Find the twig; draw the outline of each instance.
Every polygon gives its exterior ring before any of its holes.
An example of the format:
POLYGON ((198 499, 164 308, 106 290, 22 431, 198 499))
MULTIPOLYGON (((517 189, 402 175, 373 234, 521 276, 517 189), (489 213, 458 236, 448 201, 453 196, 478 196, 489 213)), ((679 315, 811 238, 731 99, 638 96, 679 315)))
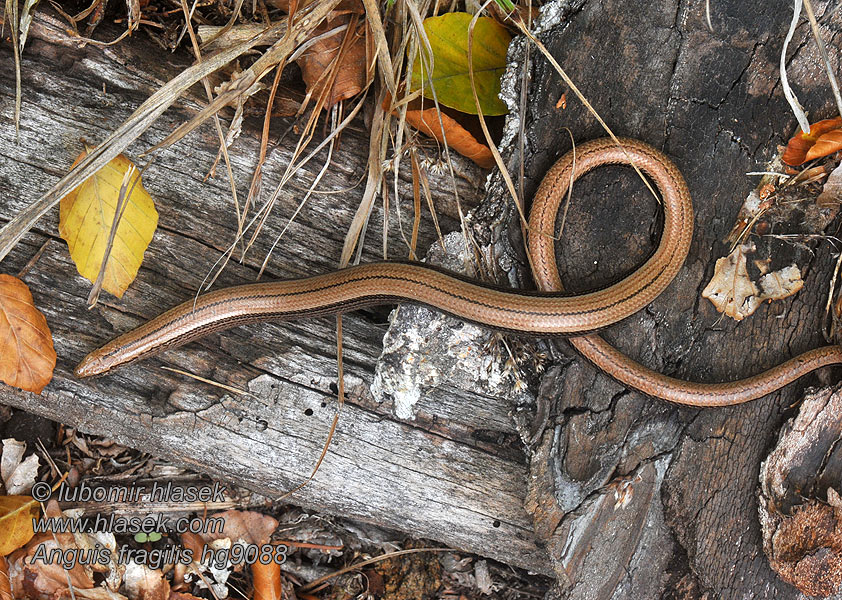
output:
POLYGON ((143 173, 152 161, 149 161, 139 172, 135 165, 131 164, 124 175, 115 208, 115 212, 103 256, 98 273, 87 299, 88 308, 93 308, 96 304, 101 291, 106 269, 113 247, 119 225, 130 198, 140 180, 143 173))
POLYGON ((153 124, 162 113, 179 98, 182 93, 195 83, 236 58, 268 37, 286 29, 286 23, 279 23, 258 36, 231 48, 220 52, 202 62, 188 68, 165 84, 151 96, 120 126, 47 192, 20 212, 0 230, 0 261, 35 223, 52 208, 68 193, 118 155, 153 124))
POLYGON ((785 96, 801 128, 804 133, 809 133, 810 127, 808 120, 803 108, 792 90, 789 84, 786 71, 786 54, 788 45, 792 38, 796 29, 800 15, 802 6, 802 0, 793 0, 794 5, 793 12, 793 17, 781 51, 780 68, 781 85, 785 96))
POLYGON ((48 239, 44 243, 21 270, 18 273, 16 278, 21 279, 26 275, 42 256, 48 246, 52 241, 52 239, 48 239))
POLYGON ((820 33, 818 24, 811 5, 811 0, 803 0, 805 9, 808 17, 817 46, 823 59, 830 84, 836 101, 839 114, 842 115, 842 96, 836 79, 822 38, 820 33))

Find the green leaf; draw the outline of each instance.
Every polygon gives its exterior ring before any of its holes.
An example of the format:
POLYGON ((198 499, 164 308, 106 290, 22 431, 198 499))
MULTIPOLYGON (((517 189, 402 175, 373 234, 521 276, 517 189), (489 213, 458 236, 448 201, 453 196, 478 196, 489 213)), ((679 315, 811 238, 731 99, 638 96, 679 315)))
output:
POLYGON ((158 541, 162 538, 162 534, 157 532, 147 533, 143 532, 139 532, 134 535, 135 541, 139 543, 144 543, 149 542, 153 543, 158 541))
MULTIPOLYGON (((426 51, 422 48, 414 63, 411 84, 411 91, 422 89, 424 97, 433 98, 432 84, 439 103, 465 113, 477 114, 476 105, 471 90, 467 49, 468 45, 468 29, 472 18, 470 14, 456 12, 426 19, 423 24, 433 52, 433 63, 432 82, 421 58, 426 51)), ((502 115, 509 111, 499 98, 500 78, 506 66, 506 53, 511 37, 506 29, 490 18, 480 16, 474 28, 472 53, 475 85, 483 115, 502 115)))

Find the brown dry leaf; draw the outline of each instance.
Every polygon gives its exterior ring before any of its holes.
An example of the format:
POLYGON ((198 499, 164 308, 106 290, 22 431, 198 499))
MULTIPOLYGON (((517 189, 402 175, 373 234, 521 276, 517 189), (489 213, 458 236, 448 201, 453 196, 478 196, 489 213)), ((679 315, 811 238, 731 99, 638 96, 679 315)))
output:
MULTIPOLYGON (((307 90, 314 98, 318 98, 331 78, 328 73, 347 35, 352 36, 347 45, 340 62, 334 69, 335 75, 330 91, 323 108, 328 109, 341 100, 352 98, 362 91, 367 83, 367 58, 365 30, 363 25, 352 31, 346 29, 326 38, 316 41, 297 60, 307 90)), ((358 22, 353 13, 364 14, 363 4, 357 0, 346 7, 333 11, 313 33, 313 37, 323 34, 335 28, 358 22)))
POLYGON ((126 565, 124 581, 125 590, 129 600, 168 600, 171 594, 170 585, 160 569, 153 569, 132 561, 126 565))
POLYGON ((740 320, 752 314, 760 304, 759 296, 759 290, 749 277, 746 266, 746 254, 754 250, 752 246, 740 246, 736 248, 726 257, 718 259, 716 263, 713 277, 701 294, 713 303, 717 310, 736 320, 740 320))
MULTIPOLYGON (((92 576, 94 572, 103 574, 105 578, 104 584, 111 590, 117 591, 122 583, 124 574, 126 569, 125 564, 120 564, 116 539, 114 533, 105 531, 95 532, 73 532, 74 544, 83 552, 95 553, 98 549, 103 551, 107 549, 110 553, 109 560, 99 560, 86 566, 92 576)), ((67 519, 79 519, 84 518, 85 510, 81 508, 77 509, 68 509, 62 512, 67 519)))
POLYGON ((57 539, 68 534, 45 534, 37 534, 23 550, 12 555, 10 559, 11 586, 15 597, 36 599, 41 598, 58 598, 67 592, 69 581, 75 591, 93 588, 93 582, 79 563, 68 570, 59 562, 51 564, 45 561, 36 560, 36 552, 49 557, 51 551, 59 549, 63 552, 74 546, 61 543, 57 539))
POLYGON ((766 300, 782 299, 797 293, 803 286, 800 270, 795 264, 773 272, 767 273, 759 279, 760 288, 750 279, 746 266, 746 256, 755 250, 754 245, 742 245, 737 247, 727 256, 717 260, 713 277, 702 293, 703 297, 709 299, 718 311, 738 321, 752 314, 766 300))
MULTIPOLYGON (((443 143, 446 137, 447 144, 457 152, 470 159, 483 168, 492 168, 495 164, 494 157, 488 146, 480 142, 455 118, 455 111, 451 112, 447 107, 442 107, 441 116, 441 126, 438 119, 439 112, 428 101, 424 109, 421 99, 415 99, 408 104, 406 115, 406 120, 411 126, 425 134, 434 138, 443 143), (442 125, 444 129, 444 136, 442 132, 442 125)), ((387 95, 382 107, 388 111, 391 107, 391 98, 387 95)), ((462 118, 471 118, 464 115, 458 115, 462 118)))
POLYGON ((275 562, 271 561, 265 565, 258 561, 252 564, 251 569, 253 578, 254 596, 254 600, 283 600, 282 584, 281 566, 275 562))
POLYGON ((0 556, 0 600, 13 600, 13 598, 9 573, 9 566, 5 557, 0 556))
MULTIPOLYGON (((69 586, 73 587, 73 595, 79 600, 125 600, 125 597, 102 587, 94 587, 94 582, 87 568, 78 561, 64 565, 61 561, 49 562, 50 553, 58 549, 65 554, 69 550, 76 552, 78 557, 79 548, 75 543, 73 533, 57 533, 37 534, 25 547, 10 556, 11 587, 15 598, 24 598, 28 600, 50 600, 69 597, 69 586)), ((56 501, 51 499, 45 509, 45 517, 50 518, 63 518, 62 513, 56 501)))
POLYGON ((51 379, 56 362, 56 356, 50 331, 45 317, 35 306, 30 292, 25 283, 10 275, 0 274, 0 380, 12 386, 39 394, 51 379))
POLYGON ((181 541, 184 548, 192 550, 193 554, 194 560, 201 558, 204 545, 204 541, 200 535, 190 532, 181 534, 181 541))
POLYGON ((249 544, 263 545, 269 542, 272 535, 278 526, 278 521, 273 517, 256 512, 235 510, 234 509, 214 514, 215 519, 221 517, 225 519, 225 525, 221 532, 203 534, 204 540, 209 541, 228 538, 233 542, 242 540, 249 544))
MULTIPOLYGON (((110 591, 104 587, 95 587, 91 588, 86 588, 78 589, 74 588, 73 595, 77 600, 128 600, 124 595, 110 591)), ((67 590, 61 597, 62 600, 69 600, 72 598, 67 590)), ((48 600, 54 600, 52 597, 48 600)))
POLYGON ((753 261, 754 265, 758 270, 760 272, 761 276, 767 274, 769 271, 771 263, 771 258, 767 257, 766 259, 761 260, 757 259, 753 261))
POLYGON ((842 148, 842 116, 837 118, 824 120, 811 124, 810 133, 806 134, 800 131, 789 141, 782 157, 783 162, 792 166, 796 166, 813 159, 828 155, 842 148))
POLYGON ((0 496, 0 556, 5 556, 23 546, 33 538, 34 534, 32 519, 39 517, 39 504, 29 496, 0 496))
POLYGON ((824 165, 817 165, 803 170, 799 173, 791 180, 791 184, 807 185, 811 183, 819 181, 827 176, 827 170, 824 165))
POLYGON ((842 163, 830 173, 816 202, 819 207, 828 208, 834 208, 839 206, 842 201, 842 163))

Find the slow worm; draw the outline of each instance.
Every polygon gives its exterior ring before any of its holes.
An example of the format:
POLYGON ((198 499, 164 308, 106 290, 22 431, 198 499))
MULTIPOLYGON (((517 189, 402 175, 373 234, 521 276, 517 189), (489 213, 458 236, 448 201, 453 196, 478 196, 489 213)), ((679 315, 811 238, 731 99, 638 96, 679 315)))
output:
POLYGON ((842 363, 842 347, 830 346, 804 353, 755 377, 727 383, 696 383, 669 378, 634 362, 593 333, 631 315, 648 305, 665 289, 681 268, 690 246, 693 227, 693 210, 689 190, 679 170, 664 154, 637 140, 623 139, 621 148, 608 138, 581 144, 574 155, 568 152, 546 174, 536 194, 530 214, 528 248, 540 293, 500 288, 421 264, 390 262, 367 264, 308 278, 238 286, 205 294, 197 302, 187 301, 89 354, 75 370, 79 378, 97 375, 214 332, 245 323, 293 319, 339 313, 376 304, 407 302, 424 304, 469 321, 502 331, 535 336, 568 336, 578 351, 601 370, 628 386, 655 397, 682 404, 704 407, 734 405, 764 396, 822 366, 842 363), (651 178, 663 198, 664 228, 657 251, 638 269, 611 287, 582 295, 564 296, 555 260, 553 238, 556 214, 571 182, 571 170, 575 167, 574 180, 600 165, 633 163, 651 178))

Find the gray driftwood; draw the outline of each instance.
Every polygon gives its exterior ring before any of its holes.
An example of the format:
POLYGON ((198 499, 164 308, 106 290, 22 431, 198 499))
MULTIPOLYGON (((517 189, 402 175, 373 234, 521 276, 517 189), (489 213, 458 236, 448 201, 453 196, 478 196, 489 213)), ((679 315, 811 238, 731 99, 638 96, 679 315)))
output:
MULTIPOLYGON (((77 275, 64 243, 57 237, 57 210, 38 224, 3 262, 2 272, 16 273, 46 244, 46 250, 23 276, 52 328, 59 359, 54 379, 40 396, 0 386, 1 401, 178 462, 276 498, 306 480, 317 461, 336 410, 335 322, 331 319, 242 327, 93 381, 79 381, 71 369, 88 351, 177 303, 190 299, 237 230, 223 166, 217 179, 203 180, 218 151, 214 127, 208 126, 159 154, 143 178, 160 211, 160 224, 137 279, 120 301, 104 294, 95 310, 84 307, 90 284, 77 275), (163 364, 251 391, 253 395, 235 396, 160 368, 163 364)), ((341 413, 335 438, 315 480, 286 500, 322 511, 369 521, 549 574, 547 556, 533 541, 531 518, 523 507, 528 469, 505 399, 472 390, 471 381, 430 388, 415 406, 415 421, 397 420, 388 404, 376 404, 369 391, 386 326, 386 311, 351 314, 344 319, 344 353, 348 400, 341 413)), ((19 144, 13 127, 14 75, 10 46, 0 47, 0 222, 4 222, 51 186, 67 170, 81 149, 80 138, 96 144, 156 88, 190 62, 186 55, 161 53, 143 34, 110 48, 80 48, 67 38, 59 21, 37 17, 23 59, 23 106, 19 144)), ((368 142, 363 124, 354 124, 342 137, 340 150, 319 189, 343 192, 313 196, 269 261, 267 277, 294 277, 334 270, 344 235, 364 188, 357 184, 365 171, 368 142)), ((263 258, 322 164, 316 159, 283 193, 267 228, 242 265, 231 261, 216 286, 253 282, 263 258)), ((242 200, 256 160, 259 128, 251 122, 230 151, 242 200)), ((277 140, 289 123, 279 122, 264 170, 264 200, 289 161, 294 135, 277 140)), ((161 139, 200 105, 190 98, 168 113, 131 148, 131 158, 161 139)), ((476 204, 483 178, 475 167, 457 159, 457 181, 463 203, 476 204)), ((376 208, 362 260, 379 259, 382 213, 376 208)), ((389 257, 405 258, 409 252, 399 239, 393 213, 389 257)), ((448 183, 433 186, 437 201, 452 205, 448 183)), ((419 247, 427 248, 435 240, 428 218, 419 247)), ((452 216, 440 215, 445 230, 456 227, 452 216)))
MULTIPOLYGON (((793 298, 765 305, 741 323, 722 318, 700 293, 712 276, 716 259, 729 251, 722 239, 729 233, 742 202, 759 180, 745 173, 762 170, 797 127, 781 91, 778 63, 792 7, 760 1, 710 1, 713 31, 706 26, 705 2, 621 2, 560 2, 544 7, 543 40, 616 133, 645 140, 670 154, 687 179, 696 206, 695 233, 689 257, 674 283, 650 307, 606 332, 605 337, 649 367, 683 379, 713 382, 747 377, 806 350, 827 344, 820 333, 834 257, 830 243, 792 248, 782 241, 757 238, 759 259, 772 255, 772 270, 796 262, 805 274, 805 288, 793 298)), ((627 390, 571 353, 571 360, 550 369, 542 381, 539 405, 550 405, 552 417, 532 456, 530 508, 536 516, 537 535, 546 542, 566 598, 798 598, 800 592, 777 576, 763 552, 756 500, 760 465, 806 386, 838 378, 838 369, 819 372, 763 399, 735 408, 699 410, 675 407, 627 390)), ((559 248, 562 277, 574 291, 598 288, 640 264, 653 249, 652 223, 658 207, 629 169, 604 168, 580 180, 559 248)), ((578 142, 605 134, 545 61, 536 61, 525 114, 527 198, 550 165, 571 146, 565 126, 571 127, 578 142), (564 92, 568 99, 565 111, 554 108, 564 92)), ((814 121, 836 115, 830 88, 805 18, 796 33, 787 58, 789 77, 814 121)), ((840 13, 821 1, 814 4, 836 74, 842 62, 839 47, 840 13)), ((790 231, 785 223, 771 222, 771 233, 790 231)), ((518 158, 510 151, 512 172, 518 172, 518 158)), ((803 213, 790 224, 801 230, 803 213)), ((816 194, 805 188, 798 192, 808 199, 816 194)))

